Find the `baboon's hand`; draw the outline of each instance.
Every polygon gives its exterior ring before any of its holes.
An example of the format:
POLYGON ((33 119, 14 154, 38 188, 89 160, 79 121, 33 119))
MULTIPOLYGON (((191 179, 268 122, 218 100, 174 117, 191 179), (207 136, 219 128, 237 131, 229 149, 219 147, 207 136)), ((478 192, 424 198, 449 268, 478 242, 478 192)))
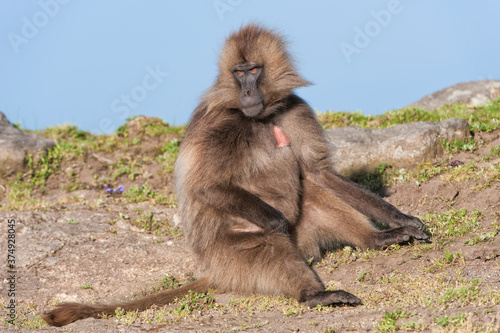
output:
POLYGON ((416 228, 422 231, 425 231, 427 227, 426 226, 419 218, 415 217, 410 215, 404 214, 406 218, 406 226, 408 226, 416 228))
POLYGON ((378 233, 376 238, 374 238, 374 244, 369 248, 380 248, 394 244, 397 244, 410 241, 412 239, 417 242, 421 243, 424 242, 428 242, 429 236, 423 231, 413 227, 405 226, 407 227, 402 227, 388 230, 384 231, 378 233))
POLYGON ((427 227, 426 226, 420 219, 414 216, 399 212, 394 216, 390 217, 387 221, 385 221, 387 224, 393 228, 404 227, 410 227, 415 228, 422 231, 425 231, 427 227))
POLYGON ((405 228, 405 232, 409 237, 414 239, 414 241, 421 243, 425 242, 429 242, 429 235, 424 232, 424 231, 426 227, 422 222, 423 227, 422 229, 418 228, 408 227, 405 228))

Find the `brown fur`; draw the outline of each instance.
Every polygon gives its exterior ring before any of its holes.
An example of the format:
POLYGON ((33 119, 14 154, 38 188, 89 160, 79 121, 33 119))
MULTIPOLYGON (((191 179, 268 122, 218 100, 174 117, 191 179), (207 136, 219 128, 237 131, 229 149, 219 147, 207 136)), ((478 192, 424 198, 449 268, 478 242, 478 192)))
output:
POLYGON ((309 84, 295 70, 283 39, 274 32, 255 25, 248 25, 229 37, 220 55, 219 75, 195 111, 187 131, 176 166, 176 189, 185 233, 193 250, 203 264, 211 285, 220 289, 246 293, 288 294, 308 304, 357 303, 358 299, 347 293, 327 294, 316 275, 303 261, 311 257, 319 258, 322 251, 344 243, 363 248, 377 248, 415 238, 421 240, 427 238, 423 225, 418 218, 406 215, 376 196, 334 172, 330 163, 329 148, 323 131, 310 107, 302 100, 293 94, 292 89, 309 84), (248 64, 255 64, 263 68, 263 76, 259 81, 259 87, 264 93, 264 110, 256 117, 247 117, 239 109, 240 86, 233 76, 234 69, 248 64), (392 228, 382 232, 372 224, 372 219, 392 228))
POLYGON ((97 318, 103 315, 108 315, 113 316, 118 308, 128 311, 138 310, 142 311, 147 309, 154 305, 162 306, 171 303, 177 298, 181 298, 187 294, 190 290, 199 293, 208 291, 207 282, 207 278, 202 278, 190 284, 174 290, 165 290, 139 299, 126 302, 121 302, 113 304, 95 304, 63 303, 57 305, 56 308, 47 313, 42 314, 42 318, 50 325, 55 326, 63 326, 75 321, 91 317, 97 318))
POLYGON ((113 315, 117 306, 126 310, 144 310, 153 304, 160 305, 166 304, 189 291, 206 291, 209 287, 246 294, 255 293, 291 295, 308 306, 339 304, 360 304, 360 299, 344 291, 327 291, 315 272, 304 261, 310 257, 319 258, 322 251, 344 243, 363 248, 377 248, 415 238, 425 240, 424 226, 419 219, 404 214, 381 199, 335 173, 329 162, 329 148, 323 131, 310 107, 291 91, 295 88, 309 84, 296 72, 282 37, 270 30, 254 25, 248 25, 229 37, 220 55, 219 75, 194 112, 180 151, 175 170, 176 189, 183 226, 188 242, 203 266, 206 275, 198 281, 174 291, 167 291, 129 302, 110 305, 61 304, 43 317, 49 324, 59 326, 87 317, 96 317, 103 313, 113 315), (258 86, 264 97, 263 110, 256 116, 246 117, 240 109, 240 93, 242 88, 233 75, 236 66, 257 64, 262 71, 258 78, 258 86), (371 224, 372 219, 393 228, 381 232, 371 224))

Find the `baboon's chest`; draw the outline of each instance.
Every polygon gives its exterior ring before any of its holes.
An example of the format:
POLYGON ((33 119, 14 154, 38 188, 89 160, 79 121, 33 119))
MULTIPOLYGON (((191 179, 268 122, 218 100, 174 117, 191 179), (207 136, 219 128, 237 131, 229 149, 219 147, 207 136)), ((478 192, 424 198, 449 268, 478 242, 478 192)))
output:
POLYGON ((291 222, 295 220, 298 214, 298 208, 300 189, 300 171, 298 163, 291 149, 289 140, 286 136, 279 128, 270 125, 260 129, 257 133, 257 139, 251 147, 251 153, 245 163, 245 176, 241 182, 241 186, 257 196, 275 208, 281 211, 287 218, 291 222))

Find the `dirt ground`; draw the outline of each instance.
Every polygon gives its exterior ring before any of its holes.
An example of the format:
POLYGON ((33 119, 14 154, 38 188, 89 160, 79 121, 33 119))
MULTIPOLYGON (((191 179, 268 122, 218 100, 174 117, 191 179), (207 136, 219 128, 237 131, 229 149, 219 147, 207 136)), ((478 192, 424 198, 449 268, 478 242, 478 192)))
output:
MULTIPOLYGON (((201 274, 183 236, 175 233, 176 209, 149 201, 133 203, 118 200, 96 184, 92 175, 106 172, 104 166, 113 156, 97 155, 84 165, 70 164, 60 167, 64 172, 48 181, 46 191, 38 196, 49 204, 42 209, 0 212, 0 248, 5 261, 9 220, 15 220, 16 253, 15 257, 18 327, 9 326, 6 321, 0 322, 0 331, 81 332, 219 332, 240 331, 263 332, 345 332, 395 331, 500 332, 500 193, 500 182, 498 177, 484 186, 484 178, 457 174, 450 179, 446 178, 455 165, 469 165, 474 162, 475 171, 489 170, 500 164, 500 157, 490 154, 491 149, 500 145, 500 130, 488 133, 476 133, 479 149, 443 158, 440 165, 446 165, 450 171, 423 181, 398 183, 384 189, 385 199, 407 213, 418 216, 431 226, 429 233, 440 230, 429 244, 408 244, 377 251, 363 251, 347 248, 327 253, 322 261, 312 265, 326 285, 335 289, 345 289, 361 298, 365 304, 357 307, 330 307, 309 309, 288 298, 212 293, 187 306, 187 300, 162 308, 154 308, 141 314, 124 314, 111 318, 81 320, 61 328, 47 327, 40 319, 39 314, 51 308, 58 302, 109 302, 150 293, 161 287, 166 275, 182 283, 186 283, 201 274), (448 231, 441 221, 451 212, 460 212, 456 223, 472 223, 470 229, 448 231), (71 191, 62 188, 71 171, 79 175, 80 187, 71 191), (138 221, 146 216, 148 223, 168 225, 168 229, 143 228, 138 221)), ((158 166, 151 162, 145 169, 149 185, 168 194, 172 186, 168 175, 158 176, 158 166)), ((8 267, 4 265, 0 295, 4 305, 8 304, 8 267)), ((120 177, 114 184, 129 187, 138 183, 129 177, 120 177)), ((5 307, 0 315, 6 317, 5 307)))

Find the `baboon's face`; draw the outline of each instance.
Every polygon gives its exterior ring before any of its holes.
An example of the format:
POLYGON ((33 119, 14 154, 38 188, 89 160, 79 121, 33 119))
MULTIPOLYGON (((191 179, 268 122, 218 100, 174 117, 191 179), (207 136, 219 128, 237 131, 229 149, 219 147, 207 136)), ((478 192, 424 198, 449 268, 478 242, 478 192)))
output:
POLYGON ((241 87, 240 98, 240 107, 244 114, 249 117, 254 117, 260 114, 264 107, 264 99, 263 94, 259 87, 259 79, 263 71, 262 66, 250 63, 236 65, 233 70, 234 77, 241 87))

